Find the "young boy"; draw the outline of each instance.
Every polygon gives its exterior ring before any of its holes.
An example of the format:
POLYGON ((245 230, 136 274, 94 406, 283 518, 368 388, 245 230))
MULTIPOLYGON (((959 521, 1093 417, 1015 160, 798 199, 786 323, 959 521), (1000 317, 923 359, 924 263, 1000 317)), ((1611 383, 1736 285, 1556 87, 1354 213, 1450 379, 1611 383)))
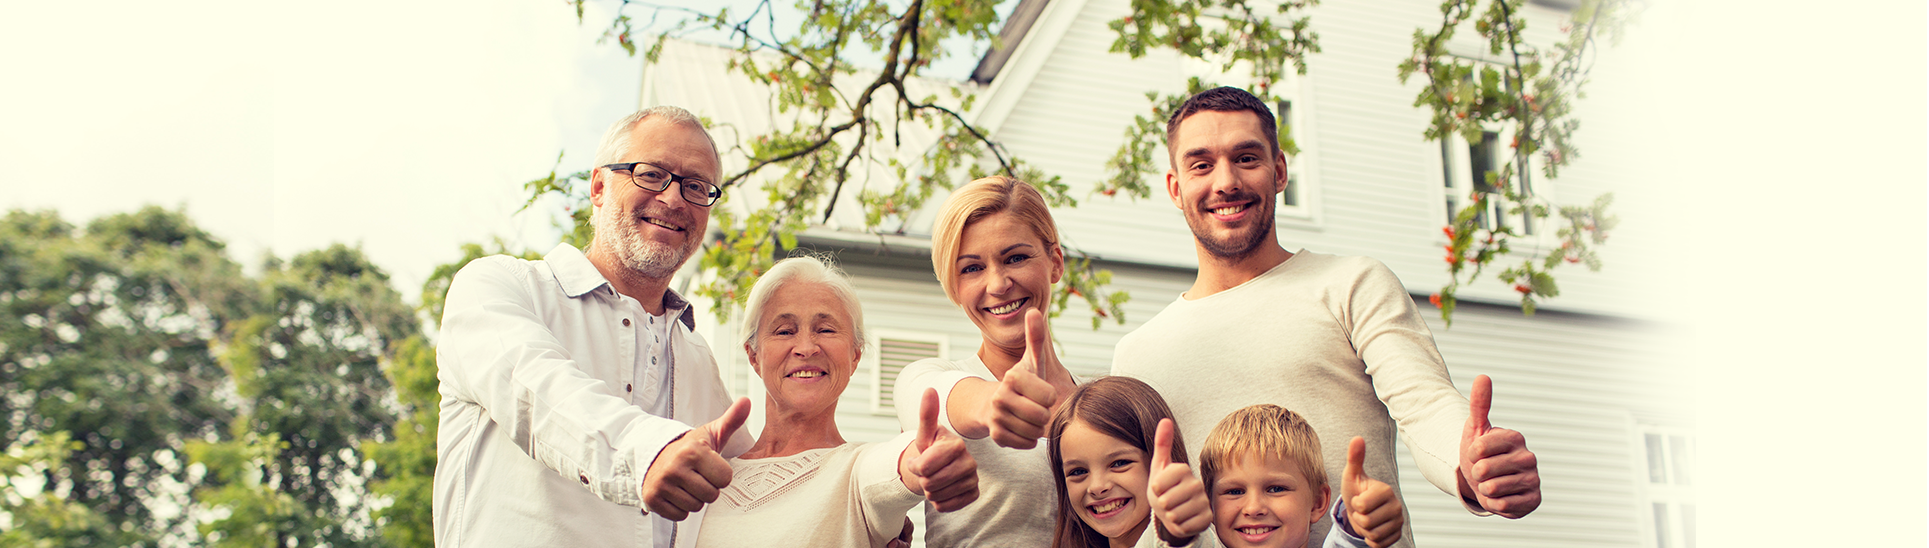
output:
MULTIPOLYGON (((1201 476, 1213 508, 1213 527, 1221 543, 1230 548, 1264 547, 1295 548, 1305 546, 1309 528, 1326 514, 1332 494, 1325 475, 1318 436, 1310 425, 1298 414, 1275 405, 1259 404, 1237 410, 1220 421, 1206 438, 1200 457, 1201 476)), ((1335 521, 1322 546, 1383 548, 1400 539, 1405 510, 1389 485, 1366 476, 1363 471, 1364 440, 1356 436, 1350 443, 1348 464, 1343 474, 1341 499, 1331 512, 1335 521)))

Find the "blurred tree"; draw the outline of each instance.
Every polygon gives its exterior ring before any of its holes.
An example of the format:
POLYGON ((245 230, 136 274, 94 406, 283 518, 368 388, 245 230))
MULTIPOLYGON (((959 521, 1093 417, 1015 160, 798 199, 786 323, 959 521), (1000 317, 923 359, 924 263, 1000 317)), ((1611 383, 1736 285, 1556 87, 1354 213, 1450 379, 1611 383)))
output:
MULTIPOLYGON (((149 206, 135 213, 104 216, 80 232, 51 212, 8 212, 0 222, 0 367, 0 440, 64 440, 34 454, 41 459, 59 457, 65 465, 28 466, 44 493, 56 493, 72 507, 22 506, 10 498, 3 518, 15 523, 56 510, 84 509, 103 529, 126 535, 112 544, 183 544, 198 539, 229 544, 257 531, 271 532, 276 546, 361 546, 377 541, 366 488, 372 466, 359 451, 363 440, 387 441, 397 405, 381 366, 421 331, 413 312, 360 251, 340 245, 299 255, 285 263, 269 259, 259 280, 250 279, 225 255, 224 246, 179 212, 149 206)), ((8 466, 9 478, 22 473, 19 466, 8 466)))
POLYGON ((163 517, 156 508, 186 506, 185 493, 157 488, 163 484, 189 482, 180 448, 186 440, 213 436, 232 413, 218 396, 225 377, 212 352, 217 331, 247 308, 252 296, 238 266, 224 256, 222 244, 193 225, 184 214, 152 207, 98 219, 82 234, 50 212, 9 212, 0 224, 0 332, 0 407, 0 439, 20 440, 29 432, 71 432, 75 446, 62 454, 67 473, 45 472, 48 489, 66 493, 66 499, 92 510, 120 531, 170 530, 181 525, 179 512, 163 517))
POLYGON ((31 548, 70 546, 127 546, 149 544, 154 540, 137 532, 123 530, 89 507, 69 500, 50 488, 50 479, 71 476, 74 470, 69 461, 71 453, 82 446, 65 432, 46 434, 36 432, 27 438, 18 440, 0 456, 0 513, 5 513, 0 523, 0 546, 31 548))
POLYGON ((283 532, 277 546, 312 545, 344 546, 372 540, 374 525, 365 486, 370 477, 361 448, 363 440, 387 441, 397 415, 389 381, 382 371, 392 354, 421 332, 413 311, 390 286, 388 276, 356 249, 338 244, 298 255, 285 264, 269 260, 260 279, 261 303, 254 315, 230 325, 228 346, 221 356, 241 400, 233 440, 250 444, 251 433, 275 434, 281 442, 281 451, 249 454, 273 460, 262 473, 275 490, 292 496, 312 512, 305 521, 312 529, 283 532))

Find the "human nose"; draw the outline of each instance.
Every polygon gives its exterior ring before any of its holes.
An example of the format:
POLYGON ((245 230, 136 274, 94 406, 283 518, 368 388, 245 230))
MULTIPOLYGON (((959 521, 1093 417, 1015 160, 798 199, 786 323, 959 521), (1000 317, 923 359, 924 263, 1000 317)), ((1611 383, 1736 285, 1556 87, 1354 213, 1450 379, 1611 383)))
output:
POLYGON ((987 292, 993 295, 1001 295, 1009 291, 1011 287, 1015 285, 1009 274, 1008 270, 1001 265, 990 267, 987 271, 987 292))
POLYGON ((1241 509, 1241 515, 1253 517, 1262 517, 1267 514, 1267 510, 1264 504, 1261 503, 1260 498, 1249 494, 1243 500, 1244 503, 1241 509))
POLYGON ((809 357, 817 354, 821 352, 821 347, 816 340, 817 335, 810 333, 805 333, 792 348, 792 353, 799 357, 809 357))
POLYGON ((1108 494, 1114 483, 1107 473, 1101 472, 1090 472, 1087 481, 1087 492, 1094 501, 1099 500, 1104 500, 1108 494))
POLYGON ((1207 175, 1209 187, 1215 194, 1227 195, 1239 193, 1241 184, 1232 164, 1228 159, 1217 159, 1218 164, 1207 175))

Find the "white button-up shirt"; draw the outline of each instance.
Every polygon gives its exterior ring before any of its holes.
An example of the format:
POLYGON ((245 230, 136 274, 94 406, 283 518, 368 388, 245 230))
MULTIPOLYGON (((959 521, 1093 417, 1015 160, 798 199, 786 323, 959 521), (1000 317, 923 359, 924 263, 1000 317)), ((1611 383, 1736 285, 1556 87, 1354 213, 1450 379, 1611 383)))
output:
MULTIPOLYGON (((666 314, 654 321, 639 302, 616 292, 579 250, 562 243, 539 262, 498 255, 474 260, 456 275, 448 293, 437 355, 441 402, 433 503, 435 540, 438 547, 507 546, 663 546, 661 540, 675 538, 678 546, 693 545, 702 513, 676 524, 641 511, 641 484, 650 464, 664 447, 693 427, 721 416, 731 402, 721 382, 711 350, 694 328, 694 310, 672 291, 663 296, 666 314), (671 419, 652 415, 650 410, 671 409, 671 419), (649 365, 667 355, 675 367, 649 365)), ((740 429, 725 447, 724 456, 735 456, 751 446, 751 436, 740 429)))

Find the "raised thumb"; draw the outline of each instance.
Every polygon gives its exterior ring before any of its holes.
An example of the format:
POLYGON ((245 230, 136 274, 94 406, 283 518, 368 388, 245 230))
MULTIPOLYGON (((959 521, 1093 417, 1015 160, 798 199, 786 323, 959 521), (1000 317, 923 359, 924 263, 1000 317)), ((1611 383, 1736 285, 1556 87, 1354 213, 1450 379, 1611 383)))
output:
POLYGON ((1171 418, 1163 418, 1156 428, 1152 460, 1152 469, 1154 473, 1165 468, 1171 464, 1171 455, 1175 426, 1171 418))
POLYGON ((917 449, 921 452, 927 449, 934 442, 940 428, 938 421, 938 414, 940 410, 939 397, 935 388, 927 388, 921 396, 918 433, 916 439, 917 449))
POLYGON ((1349 443, 1347 463, 1342 474, 1343 482, 1342 489, 1344 496, 1349 498, 1359 492, 1360 486, 1367 478, 1364 471, 1365 442, 1363 437, 1355 436, 1349 443))
POLYGON ((1034 308, 1026 310, 1025 321, 1026 341, 1027 345, 1026 352, 1030 360, 1021 360, 1021 365, 1029 361, 1029 368, 1034 375, 1039 375, 1044 356, 1051 352, 1050 335, 1046 326, 1043 313, 1034 308))
POLYGON ((722 449, 728 441, 747 419, 752 407, 750 400, 746 398, 740 398, 720 417, 707 425, 711 435, 712 448, 722 449))
POLYGON ((1485 375, 1478 375, 1474 382, 1470 398, 1470 414, 1468 420, 1468 429, 1477 434, 1485 432, 1491 428, 1489 417, 1492 401, 1492 388, 1491 379, 1485 375))

